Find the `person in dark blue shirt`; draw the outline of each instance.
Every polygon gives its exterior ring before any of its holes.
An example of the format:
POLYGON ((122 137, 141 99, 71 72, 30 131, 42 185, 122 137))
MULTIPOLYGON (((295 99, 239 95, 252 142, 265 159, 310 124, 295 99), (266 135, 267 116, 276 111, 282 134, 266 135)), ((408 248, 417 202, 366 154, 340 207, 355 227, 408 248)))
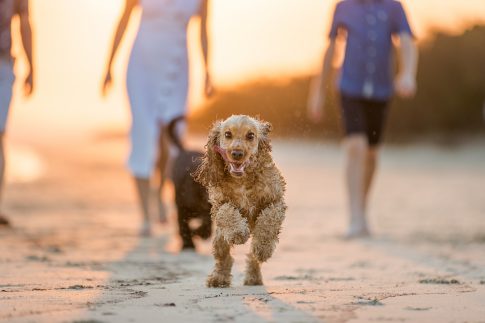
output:
POLYGON ((367 199, 376 167, 378 149, 382 138, 382 132, 387 114, 389 103, 394 93, 405 98, 413 97, 416 90, 416 77, 418 56, 413 34, 401 2, 393 0, 343 0, 337 4, 329 35, 330 41, 324 57, 322 71, 312 84, 308 104, 309 117, 317 123, 323 118, 325 98, 325 89, 328 85, 337 48, 337 40, 343 39, 346 45, 343 65, 340 72, 338 84, 341 100, 342 119, 345 131, 344 145, 346 150, 347 166, 346 170, 350 217, 347 237, 351 238, 369 235, 366 213, 367 199), (399 68, 396 74, 394 70, 393 45, 397 45, 399 56, 399 68))

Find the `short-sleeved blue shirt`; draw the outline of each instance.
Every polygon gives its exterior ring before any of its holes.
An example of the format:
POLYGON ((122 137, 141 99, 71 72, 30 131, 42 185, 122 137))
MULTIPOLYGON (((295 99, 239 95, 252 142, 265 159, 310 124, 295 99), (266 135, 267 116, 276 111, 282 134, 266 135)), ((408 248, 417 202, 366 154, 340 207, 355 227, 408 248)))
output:
POLYGON ((0 0, 0 57, 5 57, 10 56, 11 44, 11 21, 13 16, 23 13, 28 12, 28 0, 0 0))
POLYGON ((336 37, 340 28, 347 31, 346 51, 339 86, 342 93, 348 96, 378 100, 388 100, 393 95, 392 40, 392 35, 403 33, 408 33, 412 36, 412 32, 403 8, 400 2, 393 0, 343 0, 337 4, 329 36, 332 40, 336 37))

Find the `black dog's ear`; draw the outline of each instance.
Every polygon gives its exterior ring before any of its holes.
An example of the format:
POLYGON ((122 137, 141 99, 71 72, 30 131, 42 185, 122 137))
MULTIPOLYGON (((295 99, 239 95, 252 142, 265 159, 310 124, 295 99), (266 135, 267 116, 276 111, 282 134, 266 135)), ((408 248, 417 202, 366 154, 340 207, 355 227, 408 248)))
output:
POLYGON ((205 153, 198 168, 192 175, 196 181, 205 186, 215 185, 223 175, 224 171, 224 164, 221 158, 215 150, 215 147, 219 145, 222 121, 216 121, 209 132, 207 143, 205 146, 205 153))
POLYGON ((262 151, 270 152, 272 148, 270 140, 269 135, 273 128, 271 123, 262 120, 258 120, 259 124, 259 130, 260 134, 259 139, 259 149, 264 150, 262 151))

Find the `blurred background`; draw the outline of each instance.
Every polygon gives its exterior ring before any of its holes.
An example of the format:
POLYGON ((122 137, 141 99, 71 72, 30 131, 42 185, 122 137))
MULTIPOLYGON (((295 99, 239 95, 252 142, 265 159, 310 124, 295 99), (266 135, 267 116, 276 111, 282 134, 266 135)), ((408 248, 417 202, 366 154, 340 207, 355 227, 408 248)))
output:
MULTIPOLYGON (((204 132, 215 118, 241 112, 259 115, 274 122, 277 134, 289 136, 335 137, 339 128, 336 109, 331 107, 323 126, 310 125, 305 119, 305 103, 309 78, 318 72, 327 37, 330 20, 336 0, 230 0, 213 0, 210 15, 212 35, 211 64, 218 94, 208 102, 202 98, 201 58, 192 56, 190 107, 192 114, 191 129, 204 132)), ((129 126, 129 111, 125 87, 125 71, 138 20, 133 18, 130 32, 117 59, 114 91, 104 100, 100 94, 100 85, 115 26, 125 1, 119 0, 35 0, 31 2, 32 22, 34 33, 37 86, 34 96, 27 100, 22 99, 18 85, 9 120, 9 136, 13 139, 54 142, 62 138, 79 138, 100 134, 125 135, 129 126)), ((483 112, 485 101, 485 2, 481 0, 403 0, 420 45, 419 92, 414 100, 405 102, 395 101, 388 130, 388 138, 392 140, 410 140, 424 134, 449 142, 463 135, 484 133, 483 112)), ((198 21, 193 21, 190 30, 191 53, 198 53, 198 21)), ((18 73, 22 71, 22 64, 17 64, 18 73)))
MULTIPOLYGON (((12 214, 25 213, 25 194, 27 194, 32 214, 64 206, 70 212, 79 211, 78 205, 93 209, 96 214, 103 205, 110 212, 127 212, 137 217, 135 198, 124 164, 129 147, 130 114, 125 82, 128 59, 141 13, 136 12, 115 62, 113 91, 103 99, 100 89, 115 28, 125 0, 31 0, 35 52, 36 88, 32 97, 26 100, 21 94, 22 78, 18 77, 8 125, 8 149, 6 205, 12 214), (50 188, 52 193, 39 196, 36 192, 46 192, 50 188), (38 206, 32 201, 34 197, 41 199, 38 206), (57 198, 66 202, 58 205, 57 198), (85 185, 76 186, 81 179, 85 185)), ((210 9, 211 67, 217 93, 207 101, 203 95, 202 59, 199 55, 199 21, 195 18, 189 27, 189 45, 191 68, 189 143, 201 149, 208 129, 214 120, 236 113, 259 115, 273 123, 275 137, 285 138, 274 146, 277 159, 288 179, 289 194, 299 206, 305 204, 299 188, 303 179, 313 177, 315 187, 307 189, 317 199, 337 193, 331 200, 319 201, 330 205, 337 227, 345 222, 344 188, 342 183, 343 161, 337 145, 340 134, 339 112, 331 98, 323 124, 311 124, 305 116, 309 81, 319 71, 336 0, 212 0, 210 9), (322 182, 330 183, 328 187, 321 187, 322 182)), ((422 210, 429 216, 428 234, 440 220, 447 233, 454 230, 458 210, 469 215, 469 226, 463 235, 480 236, 485 208, 482 188, 484 175, 485 53, 485 2, 481 0, 402 0, 417 38, 420 54, 417 97, 407 101, 395 100, 387 127, 382 180, 391 182, 375 189, 392 198, 379 198, 380 202, 406 206, 400 211, 414 216, 406 219, 413 224, 408 233, 420 231, 422 210), (434 210, 443 196, 450 196, 443 208, 447 216, 434 210), (428 193, 416 187, 436 189, 435 195, 422 199, 428 193), (410 171, 407 187, 400 173, 410 171), (471 192, 466 197, 458 198, 454 192, 471 192)), ((404 220, 377 202, 376 207, 388 221, 387 232, 394 231, 394 224, 404 220)), ((14 51, 20 53, 16 73, 20 77, 24 71, 18 35, 14 35, 14 51)), ((317 203, 316 214, 326 207, 317 203)), ((383 225, 386 220, 375 221, 383 225)))
MULTIPOLYGON (((31 21, 34 38, 36 79, 34 95, 26 100, 22 95, 23 51, 19 50, 19 34, 14 35, 14 52, 21 53, 16 68, 17 82, 8 122, 7 165, 4 209, 15 229, 0 231, 0 304, 0 320, 53 322, 73 316, 72 322, 120 322, 132 317, 137 322, 150 306, 158 316, 161 307, 194 315, 177 321, 196 321, 227 309, 229 315, 216 316, 221 321, 263 310, 273 303, 315 314, 329 322, 343 322, 354 316, 349 308, 358 306, 377 311, 374 320, 401 320, 434 322, 483 321, 483 301, 485 293, 485 166, 485 0, 402 0, 417 38, 420 54, 417 97, 409 101, 394 100, 377 180, 370 205, 370 222, 376 238, 363 243, 339 240, 347 221, 343 152, 338 144, 340 125, 334 97, 323 124, 313 125, 305 119, 309 79, 319 71, 336 0, 212 0, 210 9, 211 63, 216 93, 210 100, 203 99, 203 78, 198 36, 199 20, 192 20, 189 30, 189 47, 191 56, 190 129, 189 144, 202 149, 209 126, 214 120, 235 113, 258 115, 274 124, 273 156, 286 179, 288 212, 276 255, 265 266, 265 282, 276 287, 266 299, 258 288, 249 299, 244 292, 210 295, 202 283, 212 266, 210 242, 197 246, 202 255, 172 257, 179 249, 174 207, 170 205, 170 226, 157 228, 156 238, 147 241, 138 237, 141 219, 133 184, 124 164, 129 146, 130 113, 125 85, 127 63, 141 13, 136 12, 115 62, 114 86, 107 98, 100 95, 109 50, 124 0, 31 0, 31 21), (399 306, 380 306, 386 298, 399 302, 399 306)), ((245 250, 236 251, 235 277, 237 286, 241 286, 245 250)), ((167 200, 173 201, 173 190, 165 190, 167 200)))

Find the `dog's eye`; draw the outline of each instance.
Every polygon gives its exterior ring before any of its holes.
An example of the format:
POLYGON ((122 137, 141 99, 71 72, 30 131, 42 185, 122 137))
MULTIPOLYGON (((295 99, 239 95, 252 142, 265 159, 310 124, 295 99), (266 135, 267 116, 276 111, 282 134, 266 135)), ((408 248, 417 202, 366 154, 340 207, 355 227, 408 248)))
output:
POLYGON ((225 138, 230 139, 232 138, 232 133, 230 131, 226 131, 225 134, 225 138))
POLYGON ((246 136, 247 139, 251 141, 254 140, 255 136, 255 134, 251 132, 249 132, 246 136))

